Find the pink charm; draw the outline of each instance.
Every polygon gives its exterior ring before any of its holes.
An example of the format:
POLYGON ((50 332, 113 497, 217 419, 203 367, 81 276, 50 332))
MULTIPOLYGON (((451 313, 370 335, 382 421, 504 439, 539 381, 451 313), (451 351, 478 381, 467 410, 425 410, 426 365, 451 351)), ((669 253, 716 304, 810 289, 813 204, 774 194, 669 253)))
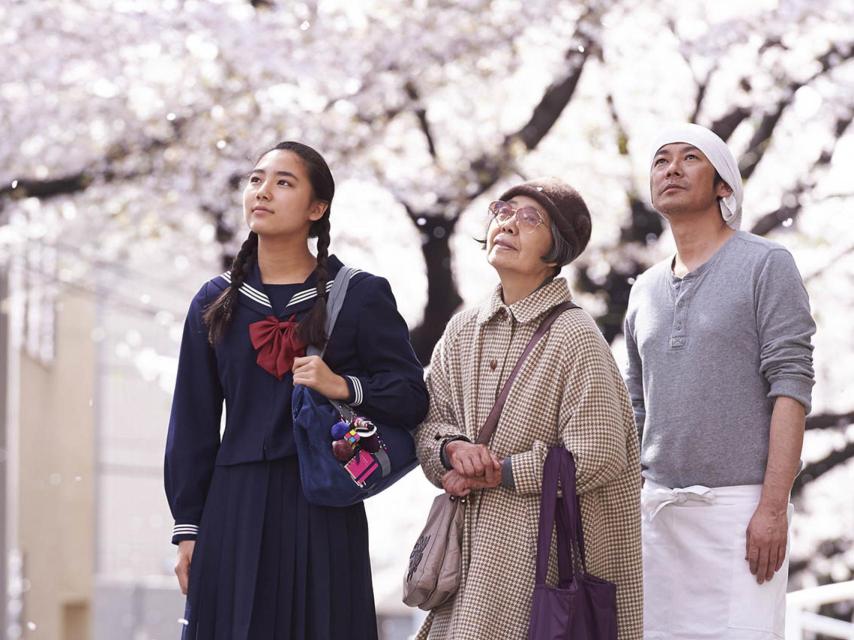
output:
POLYGON ((359 451, 344 467, 348 472, 355 483, 362 487, 364 486, 368 478, 379 466, 374 457, 367 452, 359 451))

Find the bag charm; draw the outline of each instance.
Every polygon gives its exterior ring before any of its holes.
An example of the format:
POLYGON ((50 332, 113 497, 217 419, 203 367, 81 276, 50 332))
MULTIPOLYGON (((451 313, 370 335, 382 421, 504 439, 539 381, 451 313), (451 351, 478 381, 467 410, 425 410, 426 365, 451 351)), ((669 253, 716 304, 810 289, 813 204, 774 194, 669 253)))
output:
MULTIPOLYGON (((303 491, 307 500, 317 506, 344 507, 356 504, 386 489, 417 466, 414 442, 410 432, 414 425, 390 424, 383 422, 375 424, 354 414, 353 408, 344 402, 329 399, 303 385, 295 385, 292 398, 293 429, 303 491)), ((357 270, 342 266, 333 281, 327 300, 326 336, 333 335, 337 317, 347 295, 348 283, 357 270)), ((311 344, 306 349, 306 355, 324 356, 324 349, 311 344)))
POLYGON ((353 481, 362 488, 372 473, 379 469, 379 465, 372 454, 377 452, 382 446, 377 434, 377 427, 370 421, 360 416, 354 416, 352 420, 348 421, 342 416, 340 420, 333 425, 330 431, 332 441, 331 446, 334 457, 343 464, 353 481))

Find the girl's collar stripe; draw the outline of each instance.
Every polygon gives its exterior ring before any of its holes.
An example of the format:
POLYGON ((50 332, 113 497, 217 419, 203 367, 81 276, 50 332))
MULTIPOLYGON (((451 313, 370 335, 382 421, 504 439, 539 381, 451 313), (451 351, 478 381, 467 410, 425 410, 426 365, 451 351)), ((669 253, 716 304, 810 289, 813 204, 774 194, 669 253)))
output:
MULTIPOLYGON (((298 303, 309 300, 317 295, 316 287, 299 292, 292 297, 286 306, 286 308, 298 303)), ((328 294, 334 284, 334 280, 329 280, 326 285, 326 290, 328 294)), ((353 270, 351 276, 361 272, 360 270, 353 270)))
MULTIPOLYGON (((290 306, 297 303, 311 298, 317 295, 316 289, 304 290, 294 295, 290 300, 286 306, 290 306)), ((327 292, 331 290, 333 283, 332 281, 329 281, 326 286, 327 292)))
MULTIPOLYGON (((240 292, 252 300, 272 308, 272 305, 267 295, 259 291, 245 282, 240 288, 240 292)), ((316 287, 299 292, 292 297, 285 308, 287 308, 296 304, 309 300, 317 295, 316 287)), ((230 272, 224 272, 220 277, 230 284, 231 280, 230 272)), ((331 289, 335 281, 331 280, 326 285, 327 294, 331 289)), ((352 275, 362 272, 360 270, 354 270, 352 275)))
MULTIPOLYGON (((243 284, 240 289, 240 293, 246 296, 250 299, 263 305, 272 308, 269 298, 264 294, 259 292, 255 289, 247 284, 243 284)), ((229 283, 231 282, 230 274, 227 272, 220 276, 229 283)))
MULTIPOLYGON (((256 289, 247 283, 243 283, 242 287, 253 293, 266 299, 268 299, 265 293, 256 289)), ((230 283, 231 281, 230 272, 224 272, 223 277, 230 283)))

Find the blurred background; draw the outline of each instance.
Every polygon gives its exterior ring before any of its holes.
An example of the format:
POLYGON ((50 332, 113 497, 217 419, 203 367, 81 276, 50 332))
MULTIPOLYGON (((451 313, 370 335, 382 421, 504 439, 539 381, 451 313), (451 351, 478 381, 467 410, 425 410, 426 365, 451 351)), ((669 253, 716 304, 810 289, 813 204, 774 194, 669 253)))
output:
MULTIPOLYGON (((594 216, 593 238, 585 254, 565 271, 579 302, 595 317, 623 367, 622 317, 634 276, 674 250, 670 235, 648 203, 648 142, 664 121, 695 121, 712 128, 733 147, 746 182, 743 226, 790 248, 803 274, 817 320, 814 409, 808 420, 803 472, 796 483, 790 590, 852 580, 854 569, 854 304, 854 5, 848 0, 550 0, 145 0, 6 0, 0 7, 0 327, 0 539, 1 634, 12 638, 159 640, 178 637, 183 605, 172 571, 171 519, 162 488, 162 456, 182 325, 190 299, 204 281, 223 270, 245 235, 238 184, 259 153, 281 139, 300 139, 324 153, 338 182, 332 217, 332 249, 344 262, 389 278, 419 355, 426 362, 451 313, 486 297, 497 280, 475 240, 486 226, 486 205, 514 182, 546 174, 559 176, 579 188, 594 216)), ((421 618, 399 602, 403 569, 436 490, 417 471, 368 505, 376 594, 384 640, 406 638, 421 618)), ((829 618, 852 621, 852 600, 811 606, 829 618)))

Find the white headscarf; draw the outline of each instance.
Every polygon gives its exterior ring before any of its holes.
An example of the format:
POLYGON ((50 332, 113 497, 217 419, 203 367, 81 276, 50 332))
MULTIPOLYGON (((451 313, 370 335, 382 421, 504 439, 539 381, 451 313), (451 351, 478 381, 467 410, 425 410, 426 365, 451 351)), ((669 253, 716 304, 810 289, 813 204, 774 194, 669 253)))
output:
POLYGON ((655 155, 663 146, 674 143, 685 143, 693 145, 703 153, 732 190, 732 195, 720 199, 721 216, 727 225, 734 229, 738 229, 741 221, 743 194, 743 185, 737 163, 732 153, 724 141, 711 130, 696 124, 679 124, 667 128, 655 138, 652 155, 650 159, 650 166, 655 155))

